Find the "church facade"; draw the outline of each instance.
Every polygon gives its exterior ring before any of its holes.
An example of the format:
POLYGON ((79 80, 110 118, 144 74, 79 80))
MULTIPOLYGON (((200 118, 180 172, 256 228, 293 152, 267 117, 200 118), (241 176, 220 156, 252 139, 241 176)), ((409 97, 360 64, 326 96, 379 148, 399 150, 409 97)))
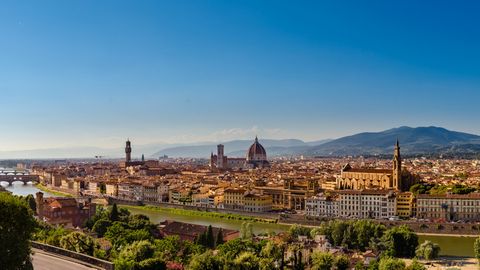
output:
POLYGON ((346 189, 358 190, 375 189, 402 190, 403 185, 402 184, 402 161, 400 153, 400 147, 397 139, 394 150, 393 165, 391 170, 387 169, 362 169, 352 168, 348 163, 341 169, 341 176, 337 178, 336 188, 341 190, 346 189))
POLYGON ((249 147, 245 158, 230 158, 224 154, 224 145, 221 144, 217 145, 217 154, 215 155, 211 152, 210 163, 210 168, 223 170, 224 169, 244 169, 261 168, 268 167, 269 165, 265 148, 260 144, 256 136, 254 143, 249 147))

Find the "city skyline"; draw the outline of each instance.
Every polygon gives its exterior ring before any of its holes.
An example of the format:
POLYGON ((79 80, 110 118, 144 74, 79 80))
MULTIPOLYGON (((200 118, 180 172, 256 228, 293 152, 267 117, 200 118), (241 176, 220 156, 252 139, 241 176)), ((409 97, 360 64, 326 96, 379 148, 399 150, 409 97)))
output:
POLYGON ((473 125, 480 110, 475 102, 480 98, 478 70, 480 37, 476 15, 479 7, 476 2, 453 7, 447 3, 428 1, 420 3, 409 1, 397 5, 380 3, 374 5, 310 3, 294 6, 285 1, 247 1, 236 3, 216 1, 209 3, 141 2, 134 5, 124 1, 105 2, 85 1, 74 3, 28 2, 9 2, 0 9, 0 91, 3 95, 0 109, 7 132, 0 133, 0 150, 8 151, 63 147, 116 147, 129 137, 139 144, 160 143, 181 143, 251 139, 257 134, 263 138, 279 139, 294 138, 308 141, 340 137, 366 131, 379 131, 401 126, 439 126, 458 131, 480 134, 480 128, 473 125))

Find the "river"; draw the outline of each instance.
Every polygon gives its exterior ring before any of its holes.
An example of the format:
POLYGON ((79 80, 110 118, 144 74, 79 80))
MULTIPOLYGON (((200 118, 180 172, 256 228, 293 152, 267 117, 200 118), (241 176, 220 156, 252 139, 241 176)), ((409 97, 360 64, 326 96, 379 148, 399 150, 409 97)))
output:
POLYGON ((7 190, 11 192, 13 193, 11 194, 25 196, 32 194, 31 195, 35 196, 35 192, 36 193, 40 191, 44 193, 44 197, 49 197, 56 196, 48 192, 42 191, 36 187, 31 183, 29 183, 26 185, 20 182, 14 182, 12 186, 9 186, 7 182, 1 182, 1 186, 2 186, 7 190))
MULTIPOLYGON (((202 225, 211 225, 215 227, 219 227, 229 229, 239 230, 243 221, 233 220, 228 220, 219 218, 191 216, 177 214, 173 214, 169 212, 144 209, 133 208, 126 206, 121 206, 128 208, 134 214, 143 214, 149 217, 153 223, 158 223, 167 220, 173 220, 202 225)), ((474 237, 437 236, 433 236, 419 235, 419 242, 421 243, 427 239, 440 245, 441 249, 441 255, 474 257, 473 249, 474 237)), ((12 187, 5 183, 1 183, 5 188, 13 193, 13 194, 25 196, 31 194, 33 195, 40 190, 31 184, 23 185, 23 183, 14 183, 12 187)), ((279 224, 259 223, 253 223, 253 233, 280 232, 287 230, 289 226, 279 224)), ((53 196, 55 195, 42 191, 46 197, 53 196)))

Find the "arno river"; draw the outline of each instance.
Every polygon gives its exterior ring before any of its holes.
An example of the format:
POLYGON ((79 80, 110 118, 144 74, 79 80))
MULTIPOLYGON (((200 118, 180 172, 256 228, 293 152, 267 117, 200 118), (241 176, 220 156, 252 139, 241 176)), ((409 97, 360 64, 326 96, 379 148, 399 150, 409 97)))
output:
MULTIPOLYGON (((173 220, 203 225, 210 225, 227 229, 232 229, 239 230, 243 221, 221 219, 217 218, 179 215, 166 212, 143 209, 129 208, 130 211, 135 214, 143 214, 149 217, 153 223, 158 223, 165 220, 173 220)), ((428 236, 420 235, 419 237, 421 243, 425 240, 430 240, 440 245, 442 255, 459 256, 474 256, 473 251, 473 245, 475 238, 473 237, 437 236, 428 236)), ((30 184, 24 185, 21 183, 16 183, 12 186, 7 186, 6 183, 2 183, 3 186, 14 194, 25 196, 29 194, 34 194, 40 190, 30 184)), ((256 223, 252 225, 255 233, 271 232, 280 232, 288 229, 288 226, 277 224, 256 223)), ((44 196, 52 196, 44 191, 44 196)))

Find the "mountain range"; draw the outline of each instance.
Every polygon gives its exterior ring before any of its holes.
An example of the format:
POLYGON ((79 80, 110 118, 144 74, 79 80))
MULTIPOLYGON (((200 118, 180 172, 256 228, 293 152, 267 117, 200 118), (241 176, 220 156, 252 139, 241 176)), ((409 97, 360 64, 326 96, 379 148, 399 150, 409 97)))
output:
MULTIPOLYGON (((455 156, 459 155, 480 153, 480 136, 461 132, 452 131, 439 127, 419 127, 415 128, 403 126, 398 128, 391 129, 379 132, 369 132, 361 133, 332 140, 326 140, 311 142, 306 142, 294 139, 284 140, 260 140, 260 142, 266 149, 268 156, 290 156, 295 155, 318 156, 375 155, 391 155, 393 151, 394 145, 397 139, 401 142, 402 153, 409 155, 451 155, 455 156)), ((173 157, 207 157, 212 152, 216 152, 216 144, 210 144, 209 145, 183 146, 164 149, 154 154, 154 156, 167 155, 173 157)), ((240 157, 244 156, 252 141, 246 140, 237 140, 224 143, 226 155, 240 157)))
MULTIPOLYGON (((452 131, 439 127, 418 127, 414 128, 405 126, 378 132, 366 132, 331 140, 331 139, 308 142, 296 139, 273 140, 269 139, 260 139, 260 143, 265 147, 269 157, 280 156, 296 156, 301 155, 312 156, 388 155, 392 154, 395 141, 399 140, 403 155, 442 155, 456 157, 478 157, 480 152, 480 136, 461 132, 452 131)), ((105 148, 87 147, 44 149, 13 151, 0 151, 0 158, 7 159, 15 159, 26 158, 30 159, 51 158, 92 158, 97 155, 101 155, 107 158, 119 158, 124 156, 123 145, 116 148, 105 148)), ((183 157, 208 158, 211 152, 216 153, 216 142, 206 142, 193 144, 163 144, 133 145, 134 157, 138 158, 144 153, 146 157, 155 158, 165 155, 172 157, 183 157)), ((225 147, 225 154, 232 157, 244 157, 246 152, 254 140, 234 140, 222 143, 225 147)))

